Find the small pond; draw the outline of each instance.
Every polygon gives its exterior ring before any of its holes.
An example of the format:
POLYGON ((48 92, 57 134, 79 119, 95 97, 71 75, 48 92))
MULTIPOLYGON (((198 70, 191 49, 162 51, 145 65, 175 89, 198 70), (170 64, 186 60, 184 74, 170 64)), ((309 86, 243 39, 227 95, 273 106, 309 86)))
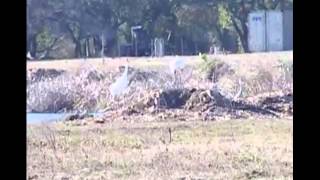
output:
MULTIPOLYGON (((27 113, 27 124, 35 124, 45 122, 52 122, 61 120, 65 118, 67 116, 72 114, 70 113, 27 113)), ((102 113, 89 113, 95 116, 98 116, 102 113)))

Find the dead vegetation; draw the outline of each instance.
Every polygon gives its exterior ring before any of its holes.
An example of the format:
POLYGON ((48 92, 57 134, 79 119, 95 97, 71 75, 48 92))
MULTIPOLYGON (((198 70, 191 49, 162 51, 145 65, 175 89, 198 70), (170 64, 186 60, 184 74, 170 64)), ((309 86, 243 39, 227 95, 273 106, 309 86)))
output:
POLYGON ((66 72, 64 70, 48 69, 29 69, 27 72, 27 82, 29 83, 33 83, 38 82, 42 80, 52 79, 57 77, 61 75, 66 72))
POLYGON ((141 123, 117 122, 103 125, 83 126, 75 126, 62 123, 47 125, 34 125, 28 127, 27 141, 28 149, 27 163, 28 179, 149 179, 240 179, 292 179, 293 170, 292 145, 292 121, 263 119, 209 122, 176 122, 169 119, 164 122, 145 122, 141 123))
POLYGON ((292 129, 293 104, 292 71, 290 61, 234 61, 208 58, 218 62, 205 70, 189 64, 187 70, 180 73, 178 82, 168 71, 168 67, 164 66, 153 69, 134 66, 129 67, 130 86, 122 97, 111 97, 108 89, 110 85, 123 71, 123 67, 119 66, 111 70, 101 70, 89 64, 84 64, 76 70, 64 72, 58 76, 28 83, 27 89, 29 110, 41 112, 76 111, 81 113, 68 117, 69 121, 39 125, 28 125, 27 136, 27 164, 28 179, 171 179, 292 179, 293 168, 292 129), (99 117, 88 116, 85 112, 103 110, 103 115, 99 117), (239 90, 238 79, 243 83, 242 92, 238 98, 234 98, 239 90))
MULTIPOLYGON (((200 63, 198 67, 189 66, 176 77, 168 72, 168 68, 164 67, 157 70, 148 70, 140 68, 130 67, 128 72, 130 81, 128 90, 123 96, 114 98, 110 94, 108 89, 111 83, 122 73, 124 68, 121 66, 115 71, 101 71, 88 64, 84 64, 75 72, 67 72, 54 78, 48 78, 38 73, 40 77, 46 78, 41 81, 28 84, 27 90, 29 111, 34 112, 82 112, 85 110, 91 112, 101 111, 103 108, 107 111, 114 109, 120 110, 129 114, 144 114, 148 112, 167 111, 175 109, 183 109, 186 111, 198 112, 204 116, 224 116, 227 114, 238 114, 231 117, 245 117, 242 114, 252 115, 257 114, 268 114, 274 116, 285 111, 273 111, 277 108, 268 107, 264 104, 246 102, 248 98, 256 96, 263 93, 282 92, 283 97, 292 94, 292 74, 287 61, 275 61, 276 65, 264 64, 261 62, 251 65, 250 63, 244 64, 234 64, 226 62, 220 59, 214 59, 204 56, 202 64, 200 63), (239 98, 234 100, 234 98, 238 92, 239 98), (240 88, 239 79, 243 85, 240 88)), ((284 103, 273 103, 268 106, 282 106, 284 103)), ((33 80, 29 77, 28 82, 33 80)))

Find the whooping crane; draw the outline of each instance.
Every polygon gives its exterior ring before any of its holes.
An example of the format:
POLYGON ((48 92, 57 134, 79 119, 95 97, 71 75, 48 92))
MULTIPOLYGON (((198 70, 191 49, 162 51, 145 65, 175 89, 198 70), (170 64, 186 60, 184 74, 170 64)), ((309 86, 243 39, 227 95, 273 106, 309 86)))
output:
MULTIPOLYGON (((112 84, 111 85, 109 89, 110 92, 113 97, 116 96, 117 96, 123 93, 127 88, 129 84, 128 73, 128 64, 126 64, 125 69, 122 75, 112 84)), ((128 60, 127 61, 128 63, 128 60)))
POLYGON ((184 63, 186 62, 181 59, 178 59, 177 57, 172 61, 170 62, 169 67, 170 65, 170 70, 172 74, 175 74, 177 70, 183 69, 184 68, 186 64, 184 63))
POLYGON ((28 50, 27 57, 28 59, 33 60, 35 58, 32 57, 30 52, 28 50))

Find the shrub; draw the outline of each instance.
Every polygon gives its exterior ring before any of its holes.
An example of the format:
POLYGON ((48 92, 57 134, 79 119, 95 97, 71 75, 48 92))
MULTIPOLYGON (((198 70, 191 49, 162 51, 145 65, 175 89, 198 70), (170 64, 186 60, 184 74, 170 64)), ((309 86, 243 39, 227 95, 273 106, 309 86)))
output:
POLYGON ((202 61, 199 66, 200 72, 205 74, 205 79, 212 81, 215 83, 218 82, 219 78, 227 74, 233 74, 234 72, 234 70, 227 64, 221 60, 217 58, 209 58, 206 54, 202 54, 201 57, 202 61))

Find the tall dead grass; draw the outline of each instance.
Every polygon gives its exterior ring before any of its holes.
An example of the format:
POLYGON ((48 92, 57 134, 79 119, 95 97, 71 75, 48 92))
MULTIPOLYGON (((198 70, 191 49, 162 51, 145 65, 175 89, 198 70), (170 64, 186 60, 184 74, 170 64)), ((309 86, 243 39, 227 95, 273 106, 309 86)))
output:
POLYGON ((101 71, 88 64, 84 64, 75 72, 66 72, 57 77, 53 78, 49 77, 36 82, 31 82, 31 77, 28 75, 27 94, 27 102, 29 111, 44 112, 85 111, 96 112, 108 108, 116 108, 127 106, 130 102, 138 101, 150 93, 155 90, 163 90, 175 88, 202 88, 207 89, 212 88, 212 84, 217 84, 224 93, 224 95, 232 97, 239 91, 240 85, 237 81, 242 80, 242 92, 239 98, 247 98, 258 94, 277 91, 286 92, 293 92, 293 85, 292 60, 272 62, 262 61, 254 62, 242 61, 242 63, 234 64, 218 59, 209 59, 198 67, 189 66, 179 74, 179 81, 175 81, 173 75, 168 73, 167 69, 159 69, 156 71, 141 69, 132 69, 129 75, 132 81, 124 94, 118 97, 112 97, 109 92, 109 87, 122 72, 120 71, 101 71), (209 74, 213 74, 214 79, 207 78, 209 74))

